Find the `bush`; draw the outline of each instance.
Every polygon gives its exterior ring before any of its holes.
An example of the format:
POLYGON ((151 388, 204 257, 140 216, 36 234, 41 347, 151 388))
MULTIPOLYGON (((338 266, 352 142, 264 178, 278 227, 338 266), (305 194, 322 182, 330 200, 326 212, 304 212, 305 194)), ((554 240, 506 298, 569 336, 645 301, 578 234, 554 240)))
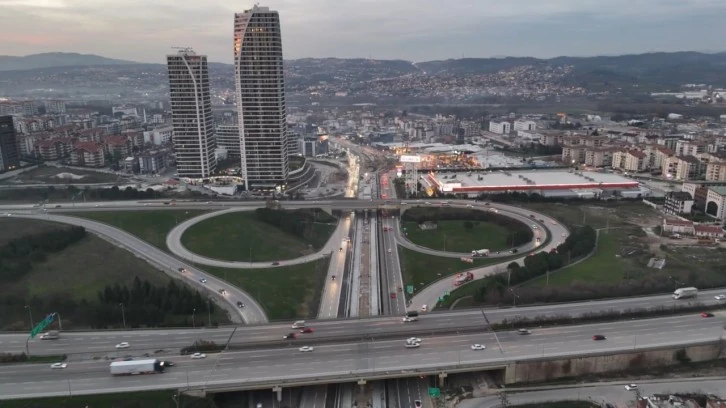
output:
POLYGON ((218 352, 222 351, 226 347, 217 344, 212 341, 199 340, 194 342, 191 346, 183 347, 180 351, 180 355, 185 355, 192 354, 198 352, 206 352, 204 353, 218 352))

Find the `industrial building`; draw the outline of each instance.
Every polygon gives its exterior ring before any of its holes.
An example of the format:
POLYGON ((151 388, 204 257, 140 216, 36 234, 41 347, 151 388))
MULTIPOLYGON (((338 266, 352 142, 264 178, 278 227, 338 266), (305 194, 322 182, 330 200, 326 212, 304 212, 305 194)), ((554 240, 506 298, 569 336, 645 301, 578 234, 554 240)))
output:
POLYGON ((478 195, 484 193, 525 192, 537 193, 546 196, 593 198, 611 194, 616 190, 621 197, 644 197, 650 195, 650 190, 640 186, 638 182, 613 173, 558 170, 531 170, 527 171, 458 172, 445 172, 437 173, 431 172, 421 177, 421 181, 425 188, 445 194, 461 194, 478 195))

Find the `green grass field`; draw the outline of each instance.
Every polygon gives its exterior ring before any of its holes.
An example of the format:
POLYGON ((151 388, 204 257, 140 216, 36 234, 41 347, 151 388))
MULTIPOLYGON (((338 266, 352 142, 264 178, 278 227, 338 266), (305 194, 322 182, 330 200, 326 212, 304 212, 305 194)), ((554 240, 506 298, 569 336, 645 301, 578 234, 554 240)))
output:
POLYGON ((166 243, 166 236, 175 226, 184 221, 207 212, 199 210, 149 210, 147 211, 123 211, 113 212, 109 211, 87 212, 72 213, 70 215, 102 222, 113 226, 128 232, 142 239, 163 250, 167 250, 166 243))
POLYGON ((91 395, 73 396, 73 381, 69 384, 71 396, 61 397, 27 399, 2 401, 0 407, 5 408, 129 408, 144 408, 148 407, 163 408, 217 408, 211 397, 205 398, 197 398, 181 395, 178 406, 172 398, 177 392, 169 390, 126 393, 91 395))
POLYGON ((265 310, 270 320, 289 320, 299 318, 313 318, 317 316, 320 300, 328 269, 329 257, 321 260, 299 265, 266 269, 233 269, 204 266, 198 266, 208 272, 246 291, 260 303, 265 310))
POLYGON ((421 253, 399 246, 398 248, 402 274, 405 284, 413 284, 416 292, 431 283, 445 277, 453 275, 464 270, 499 263, 503 263, 502 268, 506 267, 509 258, 476 258, 474 263, 463 262, 458 258, 451 258, 439 257, 421 253))
POLYGON ((244 211, 224 214, 205 220, 190 227, 182 237, 182 243, 186 248, 195 253, 209 258, 233 261, 244 261, 253 262, 283 260, 296 258, 313 252, 322 247, 331 235, 335 228, 335 224, 313 224, 313 238, 308 242, 257 219, 253 211, 244 211))
MULTIPOLYGON (((84 299, 91 301, 97 299, 97 293, 107 285, 131 285, 136 276, 155 285, 166 286, 170 278, 162 272, 130 252, 89 233, 84 239, 60 252, 49 254, 47 261, 33 264, 33 270, 28 274, 13 282, 3 283, 0 287, 0 298, 17 297, 29 299, 37 297, 46 299, 54 297, 71 298, 77 301, 84 299)), ((0 218, 0 241, 19 236, 18 231, 23 231, 23 235, 55 228, 63 228, 64 225, 44 221, 7 218, 0 218)), ((27 312, 22 310, 0 314, 0 327, 27 320, 27 312)), ((39 315, 47 311, 35 311, 39 315)))
POLYGON ((437 221, 438 228, 431 230, 421 230, 416 222, 405 222, 403 226, 405 227, 408 239, 414 243, 432 249, 454 252, 468 253, 472 251, 486 248, 496 252, 510 247, 505 242, 510 232, 507 228, 495 224, 484 222, 470 222, 474 226, 468 230, 464 226, 465 220, 437 221))

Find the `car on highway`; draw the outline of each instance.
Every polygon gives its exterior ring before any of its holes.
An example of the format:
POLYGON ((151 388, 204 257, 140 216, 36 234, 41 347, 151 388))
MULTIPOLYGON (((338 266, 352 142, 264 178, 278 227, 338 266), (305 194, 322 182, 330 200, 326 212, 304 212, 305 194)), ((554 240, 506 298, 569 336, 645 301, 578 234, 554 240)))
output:
POLYGON ((186 273, 188 271, 185 268, 181 267, 179 269, 178 267, 178 272, 182 273, 186 273))
POLYGON ((281 264, 278 262, 272 262, 271 265, 274 266, 278 266, 281 264))
POLYGON ((130 347, 130 343, 126 342, 120 342, 122 343, 116 344, 115 348, 118 349, 125 349, 130 347))
POLYGON ((67 363, 54 363, 49 367, 52 369, 64 369, 67 367, 67 363))
POLYGON ((518 334, 523 335, 527 335, 531 334, 531 331, 527 329, 523 328, 517 330, 518 334))
POLYGON ((415 343, 420 343, 423 341, 420 338, 412 337, 409 338, 405 341, 410 344, 415 343))
POLYGON ((227 293, 225 289, 219 289, 219 291, 218 291, 221 295, 226 296, 227 293))
POLYGON ((339 249, 339 252, 342 252, 343 250, 343 249, 341 246, 339 249))
POLYGON ((302 346, 304 347, 300 347, 299 350, 301 352, 310 352, 314 351, 314 348, 311 346, 302 346))
POLYGON ((161 365, 165 367, 174 367, 175 365, 175 363, 171 361, 161 361, 161 365))
POLYGON ((313 333, 314 331, 314 329, 310 327, 307 327, 300 330, 300 333, 313 333))
POLYGON ((704 312, 699 315, 704 318, 709 318, 714 317, 714 314, 709 312, 704 312))
POLYGON ((392 299, 396 299, 397 298, 397 294, 395 292, 391 292, 390 294, 390 298, 392 299))
POLYGON ((415 400, 414 403, 414 408, 422 408, 422 402, 419 400, 415 400))
POLYGON ((388 253, 392 253, 392 250, 390 248, 386 251, 388 251, 388 253))
POLYGON ((205 284, 206 284, 207 280, 206 278, 200 278, 199 281, 200 283, 205 284))
POLYGON ((409 342, 405 343, 405 347, 408 348, 416 348, 420 347, 421 343, 407 343, 409 342))
POLYGON ((726 295, 724 294, 721 294, 714 296, 714 299, 721 301, 722 300, 726 300, 726 295))
POLYGON ((428 309, 427 305, 425 304, 421 306, 420 311, 422 312, 426 312, 428 309))
POLYGON ((470 348, 475 351, 484 350, 486 349, 486 346, 481 344, 472 344, 470 348))
POLYGON ((332 280, 336 280, 336 275, 332 275, 331 281, 332 280))
POLYGON ((283 335, 283 339, 295 339, 297 338, 297 334, 291 332, 284 336, 283 335))
POLYGON ((242 302, 240 301, 239 300, 236 304, 238 308, 244 308, 245 306, 246 305, 242 302))
POLYGON ((596 341, 605 340, 606 340, 606 336, 605 336, 601 334, 597 334, 592 336, 592 339, 596 341))
POLYGON ((191 355, 191 359, 202 359, 206 358, 206 354, 197 352, 198 353, 194 353, 191 355))
POLYGON ((628 384, 626 385, 625 386, 625 390, 629 391, 638 389, 638 388, 637 384, 628 384))

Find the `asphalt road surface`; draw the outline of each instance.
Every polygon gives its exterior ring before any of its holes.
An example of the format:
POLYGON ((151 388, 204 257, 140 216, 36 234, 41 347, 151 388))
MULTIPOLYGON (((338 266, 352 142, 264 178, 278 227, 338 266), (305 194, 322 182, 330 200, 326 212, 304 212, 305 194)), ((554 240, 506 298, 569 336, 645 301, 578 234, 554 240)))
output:
POLYGON ((500 349, 492 333, 453 336, 422 336, 421 348, 406 349, 402 340, 356 342, 317 346, 313 352, 305 353, 298 351, 304 340, 283 348, 225 353, 210 356, 206 359, 196 360, 181 356, 173 359, 177 366, 170 369, 168 373, 151 376, 112 377, 108 375, 108 361, 70 362, 68 368, 61 370, 51 370, 47 364, 0 365, 0 398, 6 399, 53 395, 68 395, 69 391, 74 394, 117 392, 191 386, 191 387, 283 381, 329 375, 342 380, 351 373, 400 372, 422 368, 436 369, 440 367, 476 364, 498 364, 510 361, 546 357, 558 357, 606 352, 614 352, 657 346, 680 345, 720 339, 724 332, 722 319, 694 316, 608 323, 585 326, 556 327, 533 330, 531 335, 519 335, 515 332, 498 332, 500 349), (487 350, 472 351, 469 346, 475 343, 487 345, 487 350), (591 338, 595 334, 605 334, 608 340, 594 342, 591 338))
MULTIPOLYGON (((117 353, 113 345, 126 341, 131 343, 130 351, 137 353, 153 352, 160 349, 175 353, 181 348, 201 339, 224 343, 232 332, 232 328, 206 329, 170 329, 125 331, 63 332, 60 340, 41 340, 37 338, 30 341, 30 353, 47 355, 66 354, 81 359, 90 355, 103 357, 107 353, 117 353)), ((304 335, 335 341, 344 337, 368 338, 385 333, 396 334, 403 338, 412 334, 449 332, 453 333, 475 329, 480 331, 487 326, 480 309, 463 311, 422 314, 417 322, 403 323, 401 316, 384 316, 361 319, 344 319, 332 321, 308 321, 308 326, 313 327, 316 332, 304 335)), ((574 316, 606 310, 623 310, 645 308, 685 306, 691 304, 715 304, 714 295, 726 292, 722 290, 702 291, 696 299, 674 300, 669 294, 639 298, 627 298, 610 300, 500 309, 483 309, 491 324, 525 317, 548 316, 574 316)), ((283 335, 291 331, 291 322, 239 327, 231 340, 232 344, 261 343, 281 340, 283 335)), ((0 347, 4 352, 17 353, 24 351, 27 333, 0 335, 0 347)), ((691 314, 674 318, 687 321, 693 318, 691 314)))

